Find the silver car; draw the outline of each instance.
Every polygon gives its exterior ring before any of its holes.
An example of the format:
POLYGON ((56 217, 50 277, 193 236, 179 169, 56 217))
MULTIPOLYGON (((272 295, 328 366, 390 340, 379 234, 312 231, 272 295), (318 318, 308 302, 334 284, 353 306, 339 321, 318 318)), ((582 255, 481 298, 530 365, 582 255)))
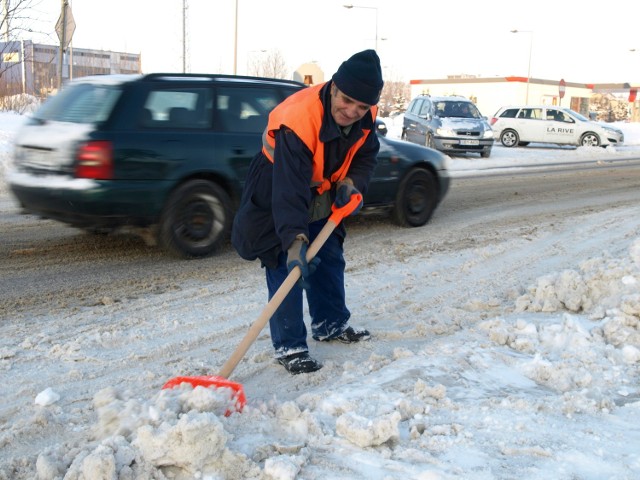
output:
POLYGON ((404 116, 404 121, 401 139, 439 150, 446 153, 456 154, 479 153, 482 158, 489 158, 494 142, 494 133, 486 118, 482 116, 478 109, 469 99, 459 96, 449 96, 433 97, 429 95, 420 95, 412 100, 404 116))

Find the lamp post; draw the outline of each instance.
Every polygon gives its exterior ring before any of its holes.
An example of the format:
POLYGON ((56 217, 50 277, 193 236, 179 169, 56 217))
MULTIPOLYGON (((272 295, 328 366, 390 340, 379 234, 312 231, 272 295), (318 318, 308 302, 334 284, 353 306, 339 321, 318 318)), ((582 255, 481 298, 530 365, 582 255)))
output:
POLYGON ((519 30, 515 29, 510 32, 515 34, 520 33, 526 33, 530 34, 530 46, 529 51, 528 70, 527 77, 526 96, 526 100, 525 104, 529 105, 528 104, 529 100, 529 87, 531 76, 531 58, 533 39, 533 31, 519 30))
POLYGON ((238 42, 238 0, 235 0, 235 15, 234 38, 234 53, 233 70, 233 74, 236 75, 237 73, 237 61, 238 53, 237 55, 238 50, 237 46, 238 42))
POLYGON ((357 8, 364 9, 368 9, 375 10, 376 19, 375 26, 375 49, 377 52, 378 46, 378 9, 377 7, 365 6, 361 6, 350 4, 346 4, 342 7, 349 9, 357 8))

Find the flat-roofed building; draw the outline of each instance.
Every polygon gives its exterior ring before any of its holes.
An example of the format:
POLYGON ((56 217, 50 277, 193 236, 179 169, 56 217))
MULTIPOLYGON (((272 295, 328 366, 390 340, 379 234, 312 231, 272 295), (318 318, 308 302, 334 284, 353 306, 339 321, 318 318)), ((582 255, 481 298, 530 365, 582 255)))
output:
MULTIPOLYGON (((33 95, 39 97, 44 97, 57 89, 60 72, 59 61, 59 47, 55 45, 37 44, 27 40, 0 42, 0 96, 11 95, 22 93, 33 95)), ((65 52, 62 71, 62 85, 70 79, 92 75, 126 73, 141 73, 141 54, 77 48, 70 48, 65 52)))

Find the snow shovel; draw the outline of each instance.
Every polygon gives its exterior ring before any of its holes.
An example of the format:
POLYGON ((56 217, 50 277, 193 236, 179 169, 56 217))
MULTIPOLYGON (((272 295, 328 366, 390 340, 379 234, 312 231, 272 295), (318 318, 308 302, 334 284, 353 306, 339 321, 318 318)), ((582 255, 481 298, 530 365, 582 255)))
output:
MULTIPOLYGON (((290 272, 274 295, 264 308, 259 316, 250 327, 245 336, 217 375, 207 376, 181 376, 170 379, 162 388, 164 389, 173 388, 183 383, 189 383, 194 387, 199 386, 231 389, 235 411, 241 412, 246 402, 244 390, 241 384, 227 379, 231 374, 287 295, 301 276, 300 268, 296 267, 290 272)), ((306 257, 308 261, 312 260, 340 222, 358 208, 362 200, 362 194, 352 195, 349 203, 339 208, 332 204, 332 213, 325 225, 308 248, 306 257)), ((231 411, 227 410, 225 416, 231 415, 231 411)))

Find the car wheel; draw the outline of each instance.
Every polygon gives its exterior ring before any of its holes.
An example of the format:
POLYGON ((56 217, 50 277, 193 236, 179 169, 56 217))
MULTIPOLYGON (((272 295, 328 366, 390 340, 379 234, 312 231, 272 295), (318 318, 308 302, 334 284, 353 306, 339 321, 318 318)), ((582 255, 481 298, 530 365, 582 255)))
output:
POLYGON ((407 137, 406 130, 403 129, 401 135, 401 140, 406 141, 407 141, 407 137))
POLYGON ((580 142, 581 146, 596 146, 594 147, 600 146, 600 140, 597 134, 596 134, 592 132, 586 132, 586 133, 582 135, 580 142))
POLYGON ((232 213, 230 199, 224 190, 214 183, 204 180, 191 180, 178 187, 171 195, 164 208, 161 218, 158 240, 161 246, 176 255, 187 258, 194 257, 202 257, 213 253, 227 236, 230 230, 232 213))
POLYGON ((481 158, 489 158, 491 153, 491 152, 489 149, 488 151, 484 151, 480 153, 481 158))
POLYGON ((513 130, 506 130, 501 133, 500 138, 502 144, 506 147, 513 147, 519 144, 519 137, 517 133, 513 130))
POLYGON ((520 141, 522 142, 518 142, 518 146, 520 147, 524 147, 528 146, 530 142, 524 142, 520 141))
POLYGON ((400 183, 396 197, 393 213, 394 220, 401 226, 417 227, 426 224, 431 217, 438 203, 438 185, 434 175, 426 170, 417 168, 412 170, 404 177, 400 183))

